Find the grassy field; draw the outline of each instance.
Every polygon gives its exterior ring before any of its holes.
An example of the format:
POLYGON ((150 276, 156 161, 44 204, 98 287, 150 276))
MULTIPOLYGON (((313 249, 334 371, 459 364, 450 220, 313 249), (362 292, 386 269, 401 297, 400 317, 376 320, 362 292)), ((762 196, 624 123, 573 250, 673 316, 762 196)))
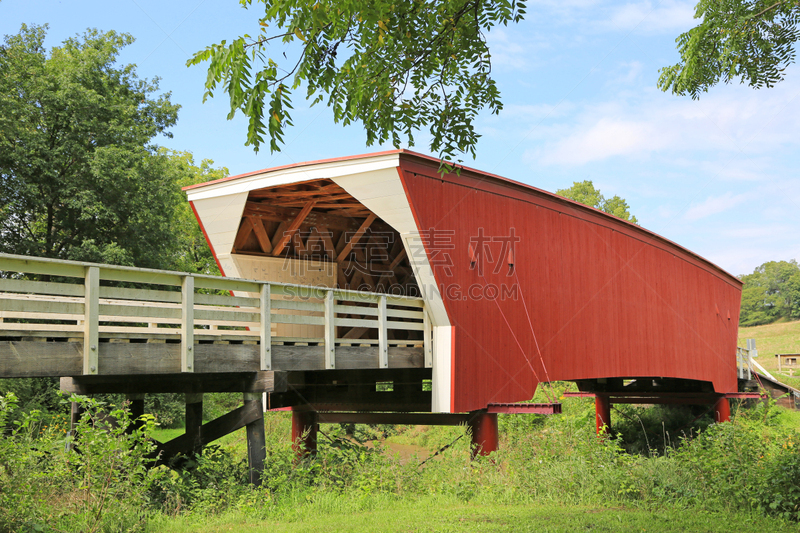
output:
POLYGON ((800 376, 791 376, 787 373, 778 374, 776 353, 800 353, 800 321, 796 321, 749 327, 739 327, 739 346, 745 346, 745 339, 750 338, 756 339, 756 345, 759 353, 757 361, 777 378, 794 387, 800 387, 800 376))
POLYGON ((607 532, 665 532, 720 533, 735 531, 740 533, 769 531, 775 533, 797 531, 797 526, 762 516, 691 510, 669 509, 653 511, 622 507, 589 507, 583 506, 469 504, 426 498, 413 502, 391 499, 353 506, 352 500, 334 497, 322 501, 300 505, 294 514, 277 519, 255 520, 250 516, 235 513, 200 522, 194 517, 179 517, 152 524, 155 529, 167 533, 187 533, 201 530, 207 533, 237 532, 252 533, 265 531, 276 532, 327 532, 334 531, 357 532, 454 532, 458 531, 564 533, 578 531, 607 532), (379 509, 359 508, 383 506, 379 509))

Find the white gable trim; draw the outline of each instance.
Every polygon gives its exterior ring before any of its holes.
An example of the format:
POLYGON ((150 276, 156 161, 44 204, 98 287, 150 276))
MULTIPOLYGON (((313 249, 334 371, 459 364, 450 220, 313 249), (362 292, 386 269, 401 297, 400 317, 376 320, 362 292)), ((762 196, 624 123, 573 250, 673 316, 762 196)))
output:
POLYGON ((399 164, 399 153, 385 155, 300 166, 272 171, 266 170, 262 173, 236 179, 214 183, 188 190, 187 194, 189 201, 194 201, 224 195, 246 192, 253 190, 282 185, 322 179, 332 179, 337 177, 391 168, 396 168, 399 164))
POLYGON ((247 191, 240 193, 211 197, 192 201, 195 209, 217 258, 230 254, 240 225, 248 195, 247 191))

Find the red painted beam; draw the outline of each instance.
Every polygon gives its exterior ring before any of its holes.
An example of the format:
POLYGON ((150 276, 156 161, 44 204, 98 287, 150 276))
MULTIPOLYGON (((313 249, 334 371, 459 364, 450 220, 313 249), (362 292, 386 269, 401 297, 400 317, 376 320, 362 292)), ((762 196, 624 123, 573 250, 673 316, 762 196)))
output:
POLYGON ((716 403, 714 408, 715 420, 716 423, 729 422, 730 420, 730 406, 728 398, 720 398, 716 403))
POLYGON ((316 455, 317 451, 317 442, 318 422, 316 411, 292 409, 292 447, 296 455, 296 460, 301 460, 306 457, 316 455))
POLYGON ((470 418, 470 414, 446 413, 404 413, 382 412, 318 412, 318 423, 345 423, 368 424, 392 424, 415 425, 448 425, 452 426, 466 424, 470 418))
POLYGON ((553 414, 562 414, 562 405, 559 403, 492 403, 488 405, 487 410, 489 413, 512 414, 523 414, 527 413, 544 414, 548 415, 553 414))
POLYGON ((753 392, 737 392, 735 393, 725 393, 723 397, 730 399, 760 399, 766 397, 766 395, 761 393, 753 392))
POLYGON ((764 397, 762 393, 746 392, 734 392, 721 394, 715 393, 675 393, 665 392, 657 393, 635 392, 619 392, 603 393, 581 392, 565 392, 562 396, 572 398, 593 398, 597 395, 601 395, 609 397, 613 403, 620 403, 663 404, 674 403, 678 404, 705 403, 712 403, 717 401, 721 397, 729 399, 759 399, 764 397))
POLYGON ((499 435, 497 418, 497 414, 488 412, 485 410, 471 412, 468 424, 471 436, 471 455, 473 459, 478 455, 486 456, 499 449, 499 435))
POLYGON ((589 392, 583 392, 577 391, 579 392, 564 392, 562 396, 567 397, 593 398, 595 397, 595 393, 589 392))
POLYGON ((596 395, 595 399, 596 417, 596 431, 598 436, 601 435, 611 427, 610 412, 611 404, 609 397, 604 395, 596 395))

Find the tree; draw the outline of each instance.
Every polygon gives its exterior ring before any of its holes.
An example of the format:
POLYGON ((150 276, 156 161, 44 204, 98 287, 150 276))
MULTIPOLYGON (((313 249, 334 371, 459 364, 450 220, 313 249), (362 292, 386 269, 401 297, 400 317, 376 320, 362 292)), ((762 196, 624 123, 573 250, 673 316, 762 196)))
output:
MULTIPOLYGON (((327 99, 336 123, 361 122, 365 127, 368 145, 390 141, 397 148, 404 137, 413 146, 416 131, 427 127, 431 136, 430 150, 450 159, 466 152, 474 156, 478 136, 473 123, 482 108, 497 114, 502 108, 500 94, 491 75, 491 58, 484 34, 495 25, 521 21, 526 7, 517 0, 417 0, 406 2, 387 0, 262 0, 265 4, 258 37, 243 36, 207 47, 187 62, 190 66, 209 60, 205 97, 212 96, 220 83, 230 99, 229 120, 239 110, 249 119, 247 143, 258 150, 267 135, 271 151, 278 151, 287 127, 291 126, 292 92, 305 85, 306 97, 313 105, 327 99), (291 57, 272 47, 275 43, 288 44, 291 57)), ((241 0, 245 7, 252 6, 252 0, 241 0)))
MULTIPOLYGON (((189 203, 184 201, 177 205, 175 225, 177 229, 177 254, 174 260, 174 268, 179 271, 200 273, 214 275, 220 275, 218 267, 196 217, 189 203)), ((193 155, 189 152, 169 151, 162 148, 159 153, 167 156, 170 160, 171 170, 175 176, 174 180, 176 188, 180 188, 223 178, 229 175, 228 168, 213 168, 214 162, 208 159, 203 159, 198 167, 195 163, 193 155)))
POLYGON ((676 41, 681 55, 681 61, 673 66, 661 69, 658 84, 660 89, 682 95, 689 94, 695 99, 721 80, 728 83, 736 77, 755 88, 770 87, 783 80, 786 67, 795 61, 795 44, 800 37, 798 26, 800 22, 800 3, 796 0, 700 0, 696 7, 695 18, 702 20, 698 26, 680 35, 676 41))
POLYGON ((171 103, 169 93, 154 97, 159 81, 138 79, 133 65, 117 66, 115 62, 120 49, 134 41, 130 35, 89 30, 80 38, 72 38, 47 52, 43 45, 47 27, 23 26, 18 35, 7 36, 0 50, 0 252, 163 268, 175 255, 175 209, 182 199, 167 157, 150 142, 176 123, 179 106, 171 103))
POLYGON ((763 264, 756 268, 752 274, 739 276, 744 283, 740 319, 740 326, 751 326, 771 323, 780 320, 793 320, 800 319, 800 267, 794 259, 789 261, 771 261, 763 264))
POLYGON ((573 182, 573 186, 567 189, 560 189, 556 191, 556 194, 597 209, 633 223, 638 224, 636 217, 630 215, 629 207, 626 201, 617 195, 611 198, 607 199, 603 196, 599 190, 595 188, 591 180, 586 180, 581 182, 573 182))

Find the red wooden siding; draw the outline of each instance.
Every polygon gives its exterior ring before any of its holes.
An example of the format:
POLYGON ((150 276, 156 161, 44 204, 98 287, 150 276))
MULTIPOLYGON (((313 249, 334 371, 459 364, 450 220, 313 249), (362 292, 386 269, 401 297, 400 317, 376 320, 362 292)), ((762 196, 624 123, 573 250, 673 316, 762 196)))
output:
POLYGON ((530 400, 539 381, 615 377, 674 377, 712 382, 716 392, 736 391, 736 346, 741 286, 738 280, 690 252, 651 233, 544 192, 467 171, 458 176, 438 176, 436 165, 402 154, 400 175, 421 233, 432 227, 441 235, 445 231, 452 249, 428 250, 429 256, 449 260, 431 261, 454 331, 452 411, 469 411, 491 404, 530 400), (494 262, 485 266, 483 276, 470 267, 470 239, 476 237, 480 227, 489 238, 507 236, 512 227, 521 241, 515 245, 514 273, 510 275, 505 257, 497 258, 503 242, 489 243, 494 262), (492 284, 518 287, 518 299, 478 300, 468 297, 468 287, 480 288, 492 284), (497 260, 503 263, 495 274, 497 260))

